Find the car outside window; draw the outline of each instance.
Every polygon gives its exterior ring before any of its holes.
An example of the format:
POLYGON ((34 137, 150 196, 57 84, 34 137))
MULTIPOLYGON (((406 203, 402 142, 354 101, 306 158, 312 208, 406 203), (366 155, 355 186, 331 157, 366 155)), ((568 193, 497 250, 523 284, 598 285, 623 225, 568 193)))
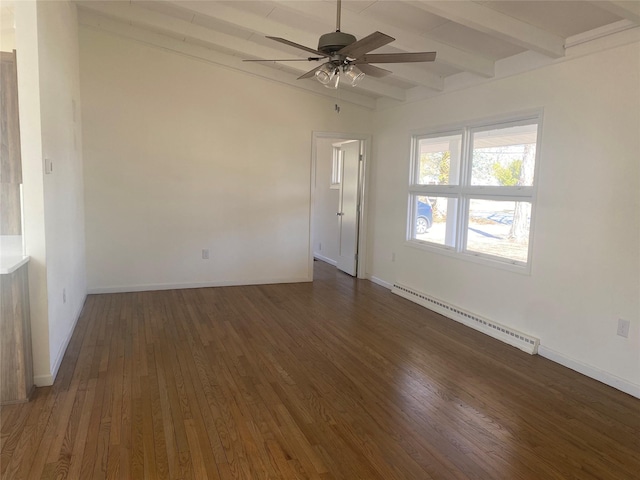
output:
POLYGON ((412 137, 411 175, 408 194, 408 214, 407 239, 413 245, 434 249, 443 253, 489 262, 493 262, 529 270, 532 241, 531 220, 535 205, 535 175, 541 124, 541 113, 503 121, 473 124, 443 132, 419 134, 412 137))

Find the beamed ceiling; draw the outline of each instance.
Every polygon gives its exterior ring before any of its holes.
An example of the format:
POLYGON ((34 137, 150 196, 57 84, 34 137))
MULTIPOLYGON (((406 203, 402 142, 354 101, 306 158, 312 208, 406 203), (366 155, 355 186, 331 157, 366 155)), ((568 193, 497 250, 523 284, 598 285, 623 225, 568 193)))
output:
MULTIPOLYGON (((403 101, 435 95, 501 75, 505 72, 533 68, 562 59, 573 46, 629 30, 640 31, 640 1, 549 1, 529 0, 507 1, 457 1, 343 0, 342 5, 341 30, 361 38, 378 30, 397 39, 374 53, 437 51, 437 57, 434 63, 394 64, 379 65, 394 73, 381 79, 367 77, 358 87, 340 86, 340 97, 373 109, 379 101, 403 101)), ((322 87, 315 79, 295 80, 299 76, 319 64, 315 62, 248 63, 241 59, 306 58, 305 52, 265 38, 269 36, 281 37, 315 49, 320 35, 336 29, 336 2, 332 0, 284 1, 202 1, 173 0, 147 1, 131 0, 127 1, 78 1, 80 24, 108 31, 200 59, 322 94, 335 96, 336 92, 322 87)))

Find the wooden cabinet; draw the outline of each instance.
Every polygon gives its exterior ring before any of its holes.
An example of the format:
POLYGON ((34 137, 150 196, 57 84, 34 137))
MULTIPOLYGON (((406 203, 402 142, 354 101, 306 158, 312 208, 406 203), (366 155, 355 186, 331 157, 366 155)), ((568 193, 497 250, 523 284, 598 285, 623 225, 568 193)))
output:
POLYGON ((22 181, 22 171, 19 120, 18 95, 16 52, 0 52, 0 182, 0 229, 0 235, 21 235, 21 212, 20 185, 22 181))
POLYGON ((28 263, 11 273, 0 275, 0 404, 4 405, 14 403, 27 402, 33 389, 33 371, 28 283, 28 263))
POLYGON ((2 87, 0 94, 0 129, 1 133, 0 156, 0 183, 22 183, 21 153, 20 140, 17 75, 16 52, 12 52, 0 52, 0 83, 2 87))

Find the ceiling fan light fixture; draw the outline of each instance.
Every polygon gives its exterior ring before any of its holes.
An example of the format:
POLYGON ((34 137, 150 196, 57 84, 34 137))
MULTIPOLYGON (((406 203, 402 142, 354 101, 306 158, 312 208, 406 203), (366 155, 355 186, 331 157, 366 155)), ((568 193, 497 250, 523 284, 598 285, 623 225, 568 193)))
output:
POLYGON ((333 89, 337 89, 340 81, 340 77, 339 70, 336 66, 333 71, 333 75, 330 81, 323 85, 327 88, 333 89))
MULTIPOLYGON (((315 72, 316 79, 322 84, 326 86, 331 83, 332 79, 337 76, 335 74, 335 69, 330 63, 326 63, 315 72)), ((328 88, 333 88, 332 86, 328 88)))
POLYGON ((349 65, 344 68, 345 81, 347 81, 351 84, 352 88, 356 86, 364 79, 365 75, 357 66, 353 65, 349 65))
POLYGON ((419 52, 376 54, 368 53, 395 41, 393 37, 377 31, 358 40, 355 36, 341 31, 340 26, 342 0, 337 0, 336 17, 336 30, 322 35, 319 40, 317 50, 284 38, 268 36, 267 38, 315 55, 302 58, 274 60, 260 59, 246 59, 242 61, 273 62, 296 61, 317 61, 325 59, 327 63, 311 70, 298 77, 298 81, 314 77, 324 86, 331 89, 337 89, 342 75, 351 86, 356 87, 366 75, 377 78, 393 73, 370 63, 396 63, 433 62, 436 57, 436 52, 419 52), (354 64, 363 65, 364 72, 354 64))

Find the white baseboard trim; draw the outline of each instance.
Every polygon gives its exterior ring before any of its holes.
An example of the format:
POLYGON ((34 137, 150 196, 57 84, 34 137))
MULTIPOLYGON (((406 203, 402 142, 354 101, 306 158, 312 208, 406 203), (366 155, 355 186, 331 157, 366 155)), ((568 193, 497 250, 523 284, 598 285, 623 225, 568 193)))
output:
POLYGON ((388 290, 392 290, 393 286, 393 284, 387 282, 377 277, 373 276, 369 276, 369 280, 374 283, 388 289, 388 290))
POLYGON ((127 293, 149 291, 200 288, 236 286, 261 285, 272 284, 299 283, 311 282, 313 280, 305 276, 298 278, 288 278, 257 280, 247 280, 208 282, 200 282, 169 284, 152 284, 132 285, 101 287, 92 287, 88 289, 88 294, 127 293))
POLYGON ((53 375, 49 374, 45 375, 40 375, 34 376, 34 385, 37 387, 45 387, 53 385, 54 381, 54 379, 53 375))
POLYGON ((562 365, 570 369, 594 379, 637 398, 640 398, 640 385, 635 384, 595 367, 573 359, 561 353, 547 347, 543 345, 539 345, 537 353, 543 357, 562 365))
POLYGON ((51 373, 46 375, 40 375, 34 376, 34 383, 37 387, 52 386, 57 375, 66 351, 76 327, 78 321, 83 310, 86 299, 86 294, 85 294, 79 307, 73 318, 74 319, 64 341, 59 350, 54 363, 51 367, 51 373))
POLYGON ((317 259, 334 266, 337 266, 337 261, 324 256, 318 253, 314 252, 313 256, 317 259))

